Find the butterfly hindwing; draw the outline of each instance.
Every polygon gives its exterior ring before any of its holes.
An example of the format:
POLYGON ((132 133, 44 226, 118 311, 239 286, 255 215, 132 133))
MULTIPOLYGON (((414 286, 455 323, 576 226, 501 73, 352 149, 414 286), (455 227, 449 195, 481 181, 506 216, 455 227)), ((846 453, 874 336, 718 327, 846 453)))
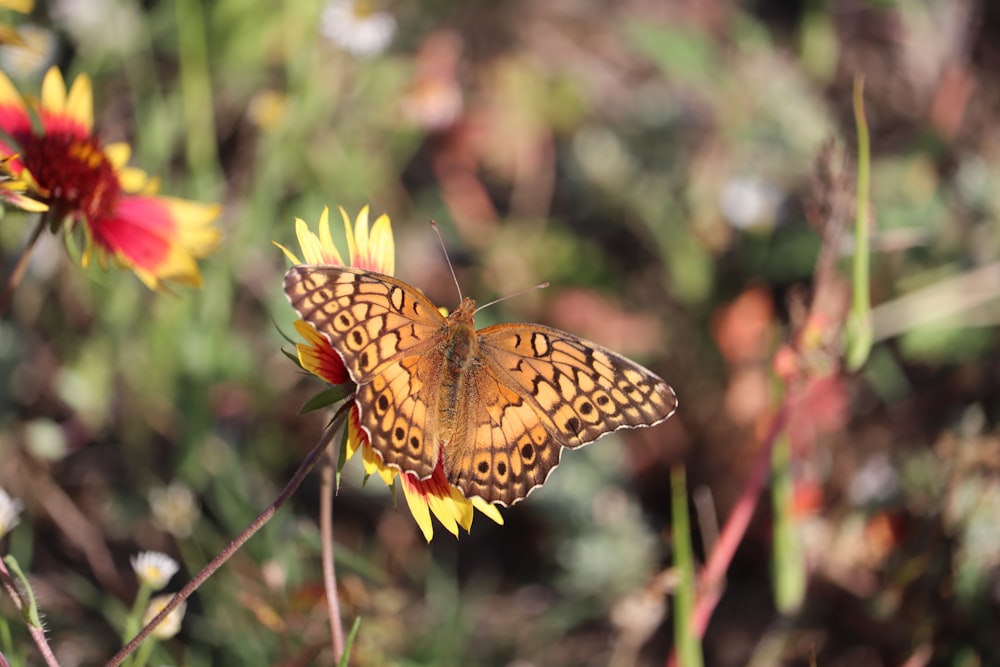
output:
POLYGON ((491 371, 488 364, 477 364, 467 376, 462 393, 475 399, 463 402, 456 413, 456 420, 469 435, 445 447, 444 465, 447 478, 468 497, 479 496, 488 501, 510 505, 525 497, 534 488, 544 483, 552 469, 558 465, 562 447, 553 436, 554 424, 524 394, 523 388, 509 386, 491 371))
POLYGON ((371 444, 382 456, 385 463, 414 474, 423 479, 431 476, 439 458, 439 447, 436 435, 436 424, 439 390, 439 367, 442 362, 440 349, 429 349, 424 354, 404 357, 383 368, 371 381, 358 387, 357 398, 360 425, 368 435, 371 444))

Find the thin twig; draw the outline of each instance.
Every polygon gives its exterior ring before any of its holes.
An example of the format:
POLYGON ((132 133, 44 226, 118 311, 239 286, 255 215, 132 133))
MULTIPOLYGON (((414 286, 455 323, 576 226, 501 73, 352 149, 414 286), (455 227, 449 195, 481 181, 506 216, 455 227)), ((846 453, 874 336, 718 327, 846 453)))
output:
POLYGON ((309 453, 286 486, 270 505, 237 537, 227 546, 185 586, 181 589, 157 615, 124 647, 108 662, 106 667, 117 667, 137 648, 171 611, 188 598, 257 532, 263 527, 283 504, 290 498, 323 455, 333 436, 343 423, 352 403, 346 402, 338 411, 314 448, 309 453))
MULTIPOLYGON (((44 629, 30 623, 26 623, 29 631, 46 663, 50 667, 59 667, 59 664, 53 652, 46 639, 44 629)), ((0 581, 14 603, 17 610, 23 614, 25 606, 20 591, 15 584, 5 563, 0 558, 0 581)))
POLYGON ((334 558, 333 522, 334 480, 338 457, 334 448, 329 448, 327 458, 321 470, 320 509, 320 521, 323 576, 335 663, 340 664, 344 651, 343 624, 340 609, 334 558))
POLYGON ((48 224, 49 216, 43 213, 39 215, 37 224, 19 257, 8 279, 3 291, 0 295, 0 314, 5 312, 15 290, 19 285, 26 271, 32 250, 48 224))

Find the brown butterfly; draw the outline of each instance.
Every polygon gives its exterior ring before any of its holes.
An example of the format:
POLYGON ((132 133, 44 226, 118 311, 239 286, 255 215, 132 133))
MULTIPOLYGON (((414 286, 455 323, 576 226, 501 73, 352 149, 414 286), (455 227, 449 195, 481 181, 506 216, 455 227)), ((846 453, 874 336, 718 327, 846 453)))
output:
POLYGON ((663 422, 675 412, 678 403, 674 391, 660 377, 632 361, 601 346, 565 332, 535 324, 500 324, 477 331, 474 327, 475 302, 468 297, 446 318, 419 290, 395 278, 361 269, 324 265, 298 265, 285 273, 285 292, 299 316, 327 338, 342 359, 356 387, 361 426, 386 464, 425 479, 431 476, 440 459, 447 479, 466 495, 510 506, 543 484, 559 462, 563 448, 579 448, 617 429, 651 426, 663 422))

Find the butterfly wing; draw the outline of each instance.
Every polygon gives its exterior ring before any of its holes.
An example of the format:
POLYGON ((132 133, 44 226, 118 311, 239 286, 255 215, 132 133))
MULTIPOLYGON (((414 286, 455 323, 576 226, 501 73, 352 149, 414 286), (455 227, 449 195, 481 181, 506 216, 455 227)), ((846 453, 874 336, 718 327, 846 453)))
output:
POLYGON ((328 339, 332 346, 342 358, 353 381, 359 385, 369 382, 387 367, 404 357, 419 354, 436 343, 445 320, 431 301, 416 289, 390 276, 354 268, 323 265, 299 265, 291 268, 285 275, 285 291, 293 307, 302 319, 309 323, 328 339))
POLYGON ((437 463, 439 450, 434 426, 440 382, 437 375, 443 362, 440 342, 445 319, 429 299, 414 288, 392 277, 355 268, 320 265, 301 265, 290 268, 285 277, 285 291, 298 315, 324 335, 343 360, 352 380, 358 385, 356 398, 361 426, 386 463, 425 478, 431 475, 437 463))
POLYGON ((406 356, 386 366, 369 383, 358 386, 356 400, 359 411, 359 424, 368 435, 371 444, 387 464, 426 479, 432 475, 439 459, 440 447, 437 434, 436 419, 440 385, 439 375, 443 357, 441 349, 433 348, 420 355, 406 356))
POLYGON ((531 324, 502 324, 479 331, 479 351, 482 361, 469 376, 470 393, 475 390, 477 397, 459 417, 475 435, 445 452, 445 467, 451 481, 469 495, 479 495, 487 500, 511 504, 526 496, 532 489, 544 483, 552 469, 558 465, 563 447, 578 448, 618 429, 651 426, 667 420, 677 408, 677 398, 670 386, 655 374, 621 355, 562 331, 531 324))
POLYGON ((552 434, 557 430, 554 423, 527 394, 523 387, 512 381, 504 380, 485 362, 478 365, 468 374, 462 394, 474 398, 458 405, 456 412, 457 433, 464 435, 445 445, 443 460, 446 477, 468 497, 478 496, 490 502, 498 502, 508 506, 527 496, 532 489, 544 483, 550 471, 558 465, 562 447, 552 434))

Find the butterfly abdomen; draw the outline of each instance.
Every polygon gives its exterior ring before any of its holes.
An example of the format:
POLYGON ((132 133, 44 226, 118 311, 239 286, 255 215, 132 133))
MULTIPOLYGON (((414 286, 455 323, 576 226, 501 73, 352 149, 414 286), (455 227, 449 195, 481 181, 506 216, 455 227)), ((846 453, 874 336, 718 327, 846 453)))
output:
POLYGON ((453 315, 446 326, 445 340, 438 407, 438 432, 441 443, 452 442, 457 437, 462 438, 463 434, 454 432, 461 427, 457 415, 460 402, 469 400, 469 396, 463 396, 470 369, 478 362, 478 340, 472 324, 459 316, 463 309, 459 308, 453 315))

